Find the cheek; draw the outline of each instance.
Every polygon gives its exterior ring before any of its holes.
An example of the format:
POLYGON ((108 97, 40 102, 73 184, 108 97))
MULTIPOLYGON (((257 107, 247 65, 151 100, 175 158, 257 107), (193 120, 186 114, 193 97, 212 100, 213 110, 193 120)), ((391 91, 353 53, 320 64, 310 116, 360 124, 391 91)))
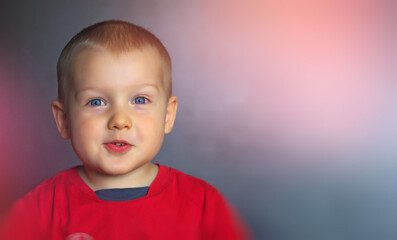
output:
POLYGON ((98 116, 93 116, 77 115, 72 123, 71 127, 72 137, 75 136, 75 141, 81 141, 85 139, 94 138, 99 136, 103 132, 102 127, 103 129, 103 120, 98 116))
POLYGON ((136 121, 136 126, 138 130, 139 128, 139 138, 142 140, 148 141, 153 143, 154 142, 161 141, 163 137, 164 131, 164 118, 165 117, 160 114, 152 114, 144 116, 138 120, 140 122, 136 121))

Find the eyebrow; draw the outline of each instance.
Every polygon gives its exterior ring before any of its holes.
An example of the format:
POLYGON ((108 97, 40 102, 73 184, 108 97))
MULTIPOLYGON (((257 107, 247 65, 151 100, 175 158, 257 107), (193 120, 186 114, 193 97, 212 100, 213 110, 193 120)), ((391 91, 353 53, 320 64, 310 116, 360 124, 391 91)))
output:
MULTIPOLYGON (((125 87, 130 87, 136 89, 140 89, 150 87, 154 88, 157 92, 159 91, 159 87, 155 84, 149 84, 143 83, 145 84, 140 84, 128 86, 125 87)), ((83 92, 91 90, 95 90, 94 91, 99 89, 103 89, 104 88, 93 87, 89 86, 89 87, 84 88, 78 91, 79 92, 83 92)), ((106 89, 105 87, 104 89, 106 89)), ((77 91, 76 92, 77 94, 77 91)))
MULTIPOLYGON (((93 91, 102 90, 102 88, 94 87, 88 86, 90 87, 87 87, 78 91, 75 91, 74 98, 76 98, 76 99, 83 93, 89 91, 93 91)), ((158 94, 159 90, 159 87, 155 84, 149 84, 143 83, 145 84, 138 84, 133 86, 133 88, 138 89, 147 88, 149 87, 155 89, 155 90, 158 94)))

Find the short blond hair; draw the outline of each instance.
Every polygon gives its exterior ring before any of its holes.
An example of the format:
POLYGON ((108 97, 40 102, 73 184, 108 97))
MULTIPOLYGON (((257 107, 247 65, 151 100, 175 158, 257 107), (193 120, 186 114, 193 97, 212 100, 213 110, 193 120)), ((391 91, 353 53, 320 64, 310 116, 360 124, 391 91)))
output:
POLYGON ((74 56, 80 51, 87 48, 102 48, 116 54, 126 53, 135 50, 141 50, 149 46, 156 50, 163 61, 163 84, 169 97, 172 95, 171 59, 167 50, 158 38, 146 29, 128 22, 117 20, 109 20, 107 21, 99 22, 84 29, 77 34, 69 41, 60 54, 57 64, 58 94, 58 100, 65 103, 65 96, 68 86, 68 82, 72 81, 70 67, 74 56))

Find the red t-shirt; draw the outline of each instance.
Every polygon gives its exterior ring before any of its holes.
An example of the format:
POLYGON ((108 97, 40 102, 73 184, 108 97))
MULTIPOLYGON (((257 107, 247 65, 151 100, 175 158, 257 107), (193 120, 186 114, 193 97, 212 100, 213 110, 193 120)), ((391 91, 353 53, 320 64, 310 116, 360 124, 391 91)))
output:
POLYGON ((201 239, 250 239, 248 230, 219 191, 204 181, 168 167, 160 165, 160 169, 146 196, 138 199, 127 201, 112 201, 100 200, 95 193, 80 177, 76 167, 62 172, 44 182, 16 203, 4 222, 5 235, 2 239, 25 239, 49 239, 53 240, 62 239, 74 240, 81 239, 201 239))

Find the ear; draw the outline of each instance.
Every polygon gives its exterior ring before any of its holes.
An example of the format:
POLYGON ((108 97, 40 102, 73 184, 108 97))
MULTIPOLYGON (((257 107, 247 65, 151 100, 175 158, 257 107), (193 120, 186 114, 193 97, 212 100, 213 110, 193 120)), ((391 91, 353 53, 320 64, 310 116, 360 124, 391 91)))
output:
POLYGON ((165 134, 169 134, 171 132, 175 121, 177 109, 178 101, 176 96, 171 96, 168 101, 167 107, 166 110, 165 126, 165 130, 164 132, 165 134))
POLYGON ((64 139, 69 139, 70 137, 69 130, 67 122, 67 117, 65 109, 63 105, 60 101, 56 100, 52 102, 52 111, 60 136, 64 139))

